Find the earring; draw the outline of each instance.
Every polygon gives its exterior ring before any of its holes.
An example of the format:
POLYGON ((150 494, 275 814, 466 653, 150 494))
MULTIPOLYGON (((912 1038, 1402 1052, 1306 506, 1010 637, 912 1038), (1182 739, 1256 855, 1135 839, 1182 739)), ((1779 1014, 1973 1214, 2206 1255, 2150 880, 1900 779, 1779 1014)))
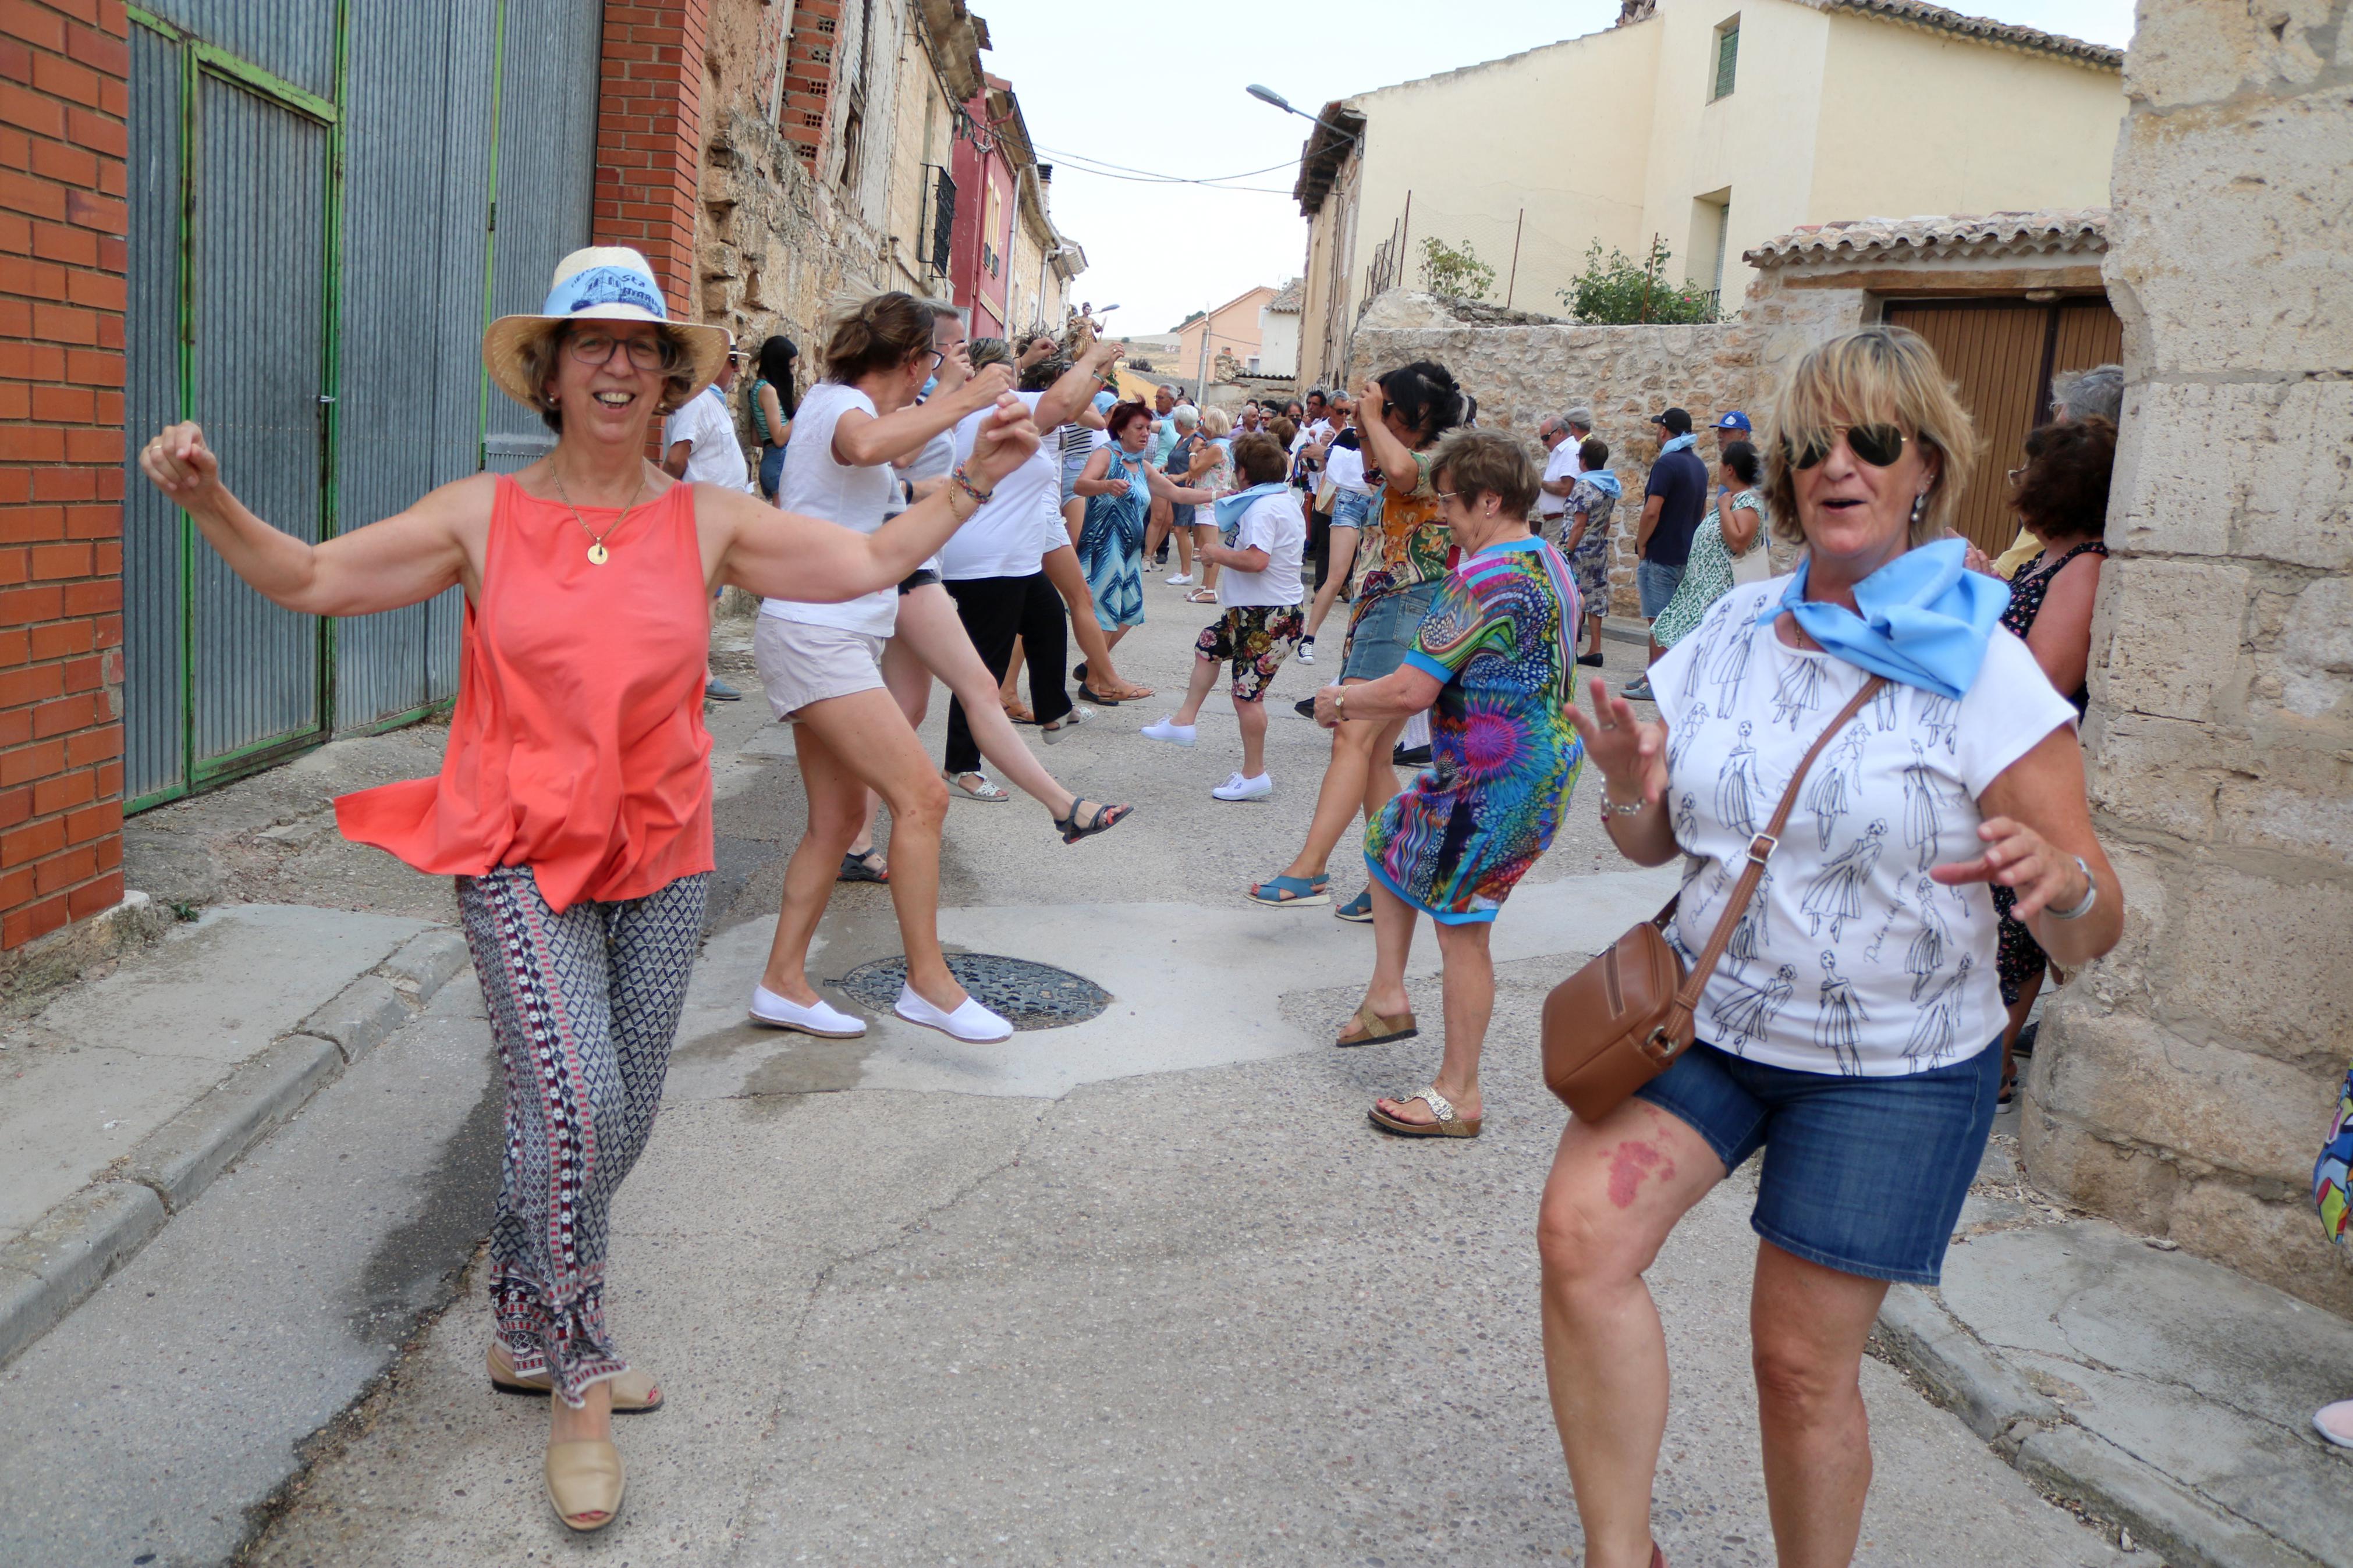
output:
POLYGON ((1925 516, 1926 500, 1926 492, 1923 491, 1916 495, 1910 515, 1911 525, 1916 529, 1921 523, 1925 516))

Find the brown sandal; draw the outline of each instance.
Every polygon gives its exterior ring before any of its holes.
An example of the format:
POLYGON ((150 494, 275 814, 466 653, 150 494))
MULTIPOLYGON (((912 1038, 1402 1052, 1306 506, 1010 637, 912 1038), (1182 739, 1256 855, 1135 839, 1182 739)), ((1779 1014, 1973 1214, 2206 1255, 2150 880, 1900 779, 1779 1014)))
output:
POLYGON ((1416 1037, 1419 1032, 1415 1017, 1410 1011, 1393 1016, 1382 1016, 1372 1010, 1369 1003, 1362 1003, 1350 1020, 1362 1031, 1353 1038, 1344 1034, 1335 1037, 1334 1043, 1336 1047, 1346 1047, 1374 1045, 1416 1037))
POLYGON ((1430 1085, 1403 1100, 1407 1101, 1419 1098, 1430 1106, 1435 1121, 1426 1123, 1408 1121, 1383 1111, 1377 1103, 1368 1110, 1368 1120, 1377 1128, 1399 1136, 1420 1137, 1477 1138, 1483 1124, 1483 1119, 1458 1120, 1451 1102, 1430 1085))

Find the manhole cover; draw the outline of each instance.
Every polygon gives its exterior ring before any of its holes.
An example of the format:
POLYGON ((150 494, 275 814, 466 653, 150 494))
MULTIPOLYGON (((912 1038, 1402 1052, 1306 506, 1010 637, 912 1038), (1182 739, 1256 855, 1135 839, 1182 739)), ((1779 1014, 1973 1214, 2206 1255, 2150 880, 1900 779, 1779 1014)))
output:
MULTIPOLYGON (((958 982, 985 1005, 1009 1020, 1017 1031, 1039 1030, 1082 1023, 1104 1011, 1112 997, 1083 976, 1050 965, 998 955, 970 953, 948 955, 947 963, 958 982)), ((887 1014, 894 1005, 905 982, 905 960, 902 955, 861 964, 838 982, 843 990, 871 1009, 887 1014)))

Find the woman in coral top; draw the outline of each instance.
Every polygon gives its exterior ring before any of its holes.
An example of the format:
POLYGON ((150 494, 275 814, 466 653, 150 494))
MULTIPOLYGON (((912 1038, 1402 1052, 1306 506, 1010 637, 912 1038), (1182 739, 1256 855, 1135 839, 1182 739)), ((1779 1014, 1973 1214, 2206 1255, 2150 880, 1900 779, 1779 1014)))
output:
POLYGON ((710 384, 727 353, 720 329, 669 322, 659 288, 637 251, 592 247, 565 258, 541 314, 501 317, 485 331, 482 359, 499 388, 536 410, 559 439, 551 454, 511 477, 483 472, 438 489, 399 514, 312 546, 270 527, 231 495, 196 425, 170 426, 142 448, 141 468, 243 579, 276 605, 310 615, 362 616, 417 604, 461 584, 468 602, 459 689, 442 773, 339 799, 343 831, 430 873, 450 875, 507 1074, 506 1161, 492 1236, 496 1324, 488 1357, 493 1384, 512 1391, 554 1391, 545 1481, 555 1511, 574 1530, 599 1529, 618 1514, 624 1480, 609 1415, 657 1408, 661 1392, 621 1356, 604 1321, 605 1272, 610 1202, 649 1134, 698 939, 713 855, 709 739, 701 721, 708 599, 716 584, 807 601, 845 601, 895 585, 934 553, 1038 442, 1024 409, 1006 397, 950 486, 867 535, 773 508, 750 494, 675 481, 643 458, 653 421, 710 384))

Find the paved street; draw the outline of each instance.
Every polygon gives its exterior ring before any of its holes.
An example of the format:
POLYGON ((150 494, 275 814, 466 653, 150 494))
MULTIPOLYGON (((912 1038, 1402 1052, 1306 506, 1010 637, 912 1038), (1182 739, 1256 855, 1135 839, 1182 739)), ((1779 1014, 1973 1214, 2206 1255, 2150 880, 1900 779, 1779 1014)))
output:
MULTIPOLYGON (((483 1564, 592 1551, 615 1563, 1477 1563, 1576 1559, 1579 1542, 1540 1375, 1532 1226, 1538 1189, 1565 1114, 1535 1074, 1535 1013, 1555 979, 1660 899, 1661 874, 1627 872, 1582 808, 1497 927, 1500 993, 1489 1058, 1487 1133, 1474 1143, 1398 1143, 1366 1128, 1364 1106, 1424 1082, 1438 1040, 1342 1053, 1325 1044, 1366 973, 1371 934, 1317 910, 1277 914, 1240 901, 1243 882, 1278 868, 1303 829, 1325 745, 1288 707, 1313 676, 1292 668, 1277 682, 1268 804, 1210 801, 1240 752, 1221 698, 1190 753, 1138 739, 1161 700, 1111 710, 1044 756, 1071 787, 1139 805, 1113 834, 1066 849, 1029 802, 952 808, 943 931, 957 947, 1060 963, 1112 993, 1110 1009, 1085 1024, 973 1048, 889 1022, 839 1044, 750 1029, 742 1016, 802 809, 787 738, 754 700, 716 712, 721 884, 659 1129, 617 1207, 611 1312, 626 1349, 661 1379, 670 1406, 620 1426, 631 1490, 622 1521, 591 1543, 570 1539, 540 1495, 541 1406, 486 1391, 480 1269, 468 1269, 495 1180, 495 1078, 476 990, 462 977, 196 1202, 81 1309, 0 1374, 0 1558, 40 1563, 219 1562, 259 1529, 248 1561, 269 1564, 483 1564)), ((1678 1376, 1656 1514, 1669 1556, 1685 1565, 1771 1562, 1746 1363, 1747 1184, 1736 1179, 1683 1226, 1653 1273, 1678 1376)), ((1862 1563, 2101 1564, 2126 1560, 1878 1360, 1864 1364, 1879 1468, 1862 1563)), ((433 919, 434 888, 372 853, 296 833, 268 891, 433 919)), ((1203 612, 1148 577, 1152 622, 1127 645, 1124 669, 1175 696, 1203 612)), ((815 969, 829 977, 898 949, 882 889, 839 891, 815 969)), ((1436 1019, 1435 950, 1425 935, 1415 1006, 1436 1019)), ((1354 893, 1363 873, 1343 857, 1335 895, 1354 893)))

